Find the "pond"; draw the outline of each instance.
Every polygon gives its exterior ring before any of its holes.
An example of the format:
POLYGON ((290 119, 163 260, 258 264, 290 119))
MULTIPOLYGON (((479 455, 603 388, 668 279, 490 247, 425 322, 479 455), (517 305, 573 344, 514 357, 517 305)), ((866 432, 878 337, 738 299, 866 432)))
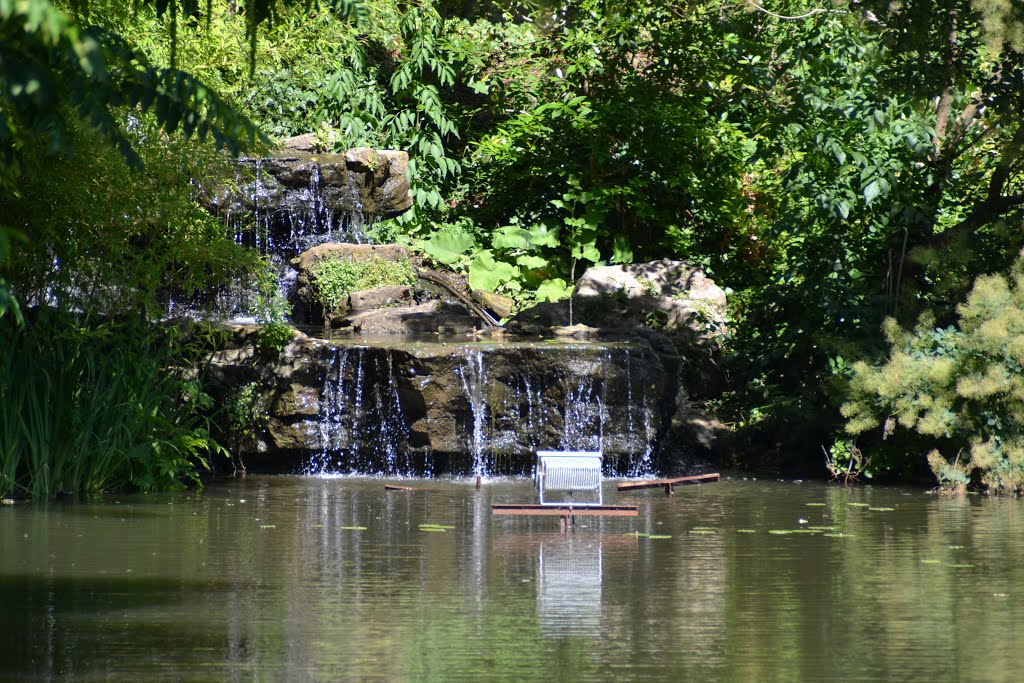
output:
POLYGON ((0 679, 469 681, 844 680, 1019 680, 1017 644, 1024 619, 1024 502, 978 496, 943 498, 919 490, 725 478, 719 483, 679 488, 671 498, 658 489, 625 494, 606 481, 606 503, 638 503, 637 518, 578 518, 575 529, 562 533, 556 517, 492 517, 490 504, 534 500, 529 479, 488 480, 478 492, 470 480, 401 480, 414 491, 386 491, 380 478, 252 477, 211 484, 200 493, 109 498, 100 503, 0 505, 0 679))

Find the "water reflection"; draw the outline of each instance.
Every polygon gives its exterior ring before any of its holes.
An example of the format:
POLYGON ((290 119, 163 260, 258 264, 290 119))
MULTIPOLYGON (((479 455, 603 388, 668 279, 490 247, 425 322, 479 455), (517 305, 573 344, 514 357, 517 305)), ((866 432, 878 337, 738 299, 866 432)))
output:
POLYGON ((542 631, 546 636, 599 636, 601 631, 602 599, 602 546, 599 538, 572 535, 564 538, 550 539, 539 544, 537 571, 537 609, 542 631))
POLYGON ((490 503, 530 499, 529 480, 495 481, 476 491, 471 481, 416 481, 422 492, 384 492, 381 480, 253 478, 211 487, 203 495, 133 498, 96 504, 0 507, 0 679, 405 680, 799 680, 1015 680, 1018 668, 1012 643, 1024 619, 1024 504, 1016 499, 943 499, 912 491, 733 481, 684 489, 670 499, 657 491, 636 496, 640 518, 582 518, 574 532, 559 533, 557 518, 491 518, 490 503))

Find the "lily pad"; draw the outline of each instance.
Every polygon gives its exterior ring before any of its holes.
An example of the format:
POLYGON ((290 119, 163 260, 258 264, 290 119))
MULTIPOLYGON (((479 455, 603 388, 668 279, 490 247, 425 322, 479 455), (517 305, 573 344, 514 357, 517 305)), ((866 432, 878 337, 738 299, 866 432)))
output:
POLYGON ((868 507, 868 503, 848 502, 847 505, 853 507, 868 507))
POLYGON ((869 507, 868 509, 871 511, 894 511, 895 509, 896 508, 888 507, 869 507))
POLYGON ((752 529, 738 529, 737 528, 736 533, 742 533, 747 534, 756 533, 756 530, 752 529))
POLYGON ((804 504, 806 505, 804 506, 817 507, 823 507, 827 504, 820 502, 809 502, 804 504))
POLYGON ((367 530, 367 527, 361 526, 344 526, 340 527, 341 530, 362 531, 367 530))

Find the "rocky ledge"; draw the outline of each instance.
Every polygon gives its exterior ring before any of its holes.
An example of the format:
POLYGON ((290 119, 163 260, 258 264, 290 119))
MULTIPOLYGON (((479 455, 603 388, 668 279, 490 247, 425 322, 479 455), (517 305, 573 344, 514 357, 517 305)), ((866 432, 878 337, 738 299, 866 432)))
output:
MULTIPOLYGON (((530 469, 537 449, 601 449, 611 471, 621 474, 681 471, 709 452, 718 424, 695 408, 693 397, 712 393, 716 380, 713 362, 717 341, 725 326, 725 294, 697 269, 672 260, 588 270, 581 278, 572 301, 541 305, 518 314, 505 326, 487 326, 495 311, 508 303, 462 289, 455 276, 420 268, 417 284, 350 292, 336 310, 318 313, 336 329, 317 339, 297 332, 279 353, 261 349, 259 326, 232 328, 232 341, 208 358, 212 385, 225 405, 248 401, 242 412, 250 416, 244 439, 228 436, 248 468, 267 471, 327 471, 420 474, 451 472, 523 473, 530 469)), ((397 246, 324 244, 295 258, 301 300, 307 304, 311 267, 324 258, 411 260, 409 252, 397 246)))

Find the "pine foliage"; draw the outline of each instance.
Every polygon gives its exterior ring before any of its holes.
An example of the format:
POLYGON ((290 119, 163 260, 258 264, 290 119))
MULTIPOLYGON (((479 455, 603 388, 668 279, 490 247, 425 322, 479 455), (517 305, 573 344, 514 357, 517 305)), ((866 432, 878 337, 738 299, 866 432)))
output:
POLYGON ((889 358, 882 364, 855 363, 849 401, 842 406, 848 432, 856 435, 881 426, 887 435, 898 428, 910 430, 935 446, 926 457, 930 467, 943 486, 959 486, 973 479, 991 490, 1003 492, 1024 492, 1024 258, 1019 258, 1009 275, 986 275, 978 278, 965 302, 958 307, 958 325, 938 329, 930 317, 923 317, 913 332, 905 331, 891 319, 886 322, 885 333, 891 347, 889 358))

